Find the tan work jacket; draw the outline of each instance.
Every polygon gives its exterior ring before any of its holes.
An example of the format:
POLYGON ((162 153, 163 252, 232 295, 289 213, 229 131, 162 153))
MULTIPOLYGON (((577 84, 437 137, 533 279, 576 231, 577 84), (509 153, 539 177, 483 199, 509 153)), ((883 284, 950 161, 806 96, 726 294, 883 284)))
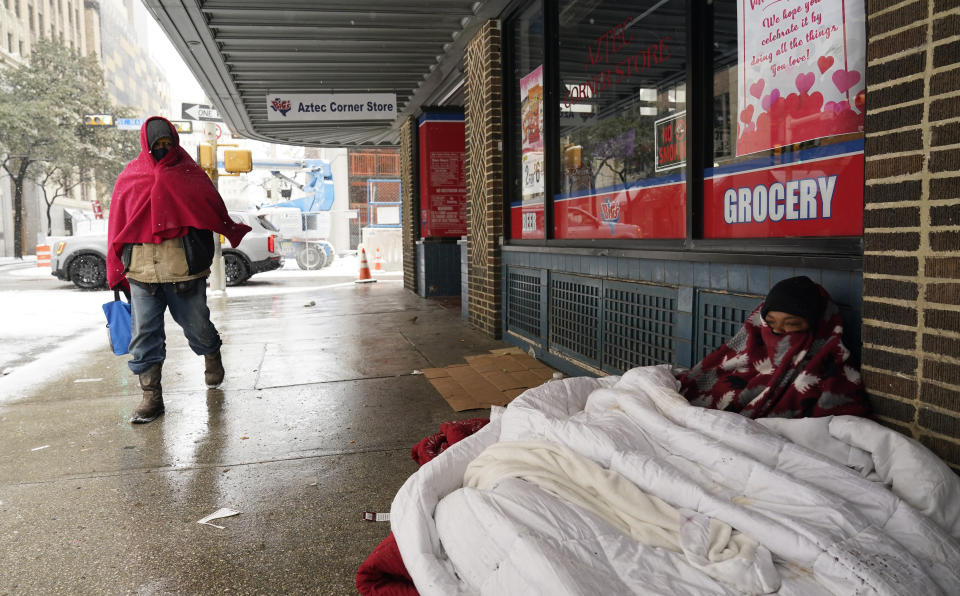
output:
POLYGON ((166 239, 159 244, 136 244, 132 246, 130 263, 125 275, 128 278, 141 283, 169 283, 180 282, 208 276, 210 272, 209 268, 199 273, 190 275, 182 238, 166 239))

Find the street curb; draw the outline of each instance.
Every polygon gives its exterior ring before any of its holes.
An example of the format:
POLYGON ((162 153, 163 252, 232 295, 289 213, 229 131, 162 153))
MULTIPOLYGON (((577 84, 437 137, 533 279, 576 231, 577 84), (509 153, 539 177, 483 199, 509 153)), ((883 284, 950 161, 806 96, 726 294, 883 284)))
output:
POLYGON ((5 258, 0 261, 0 270, 24 268, 26 266, 31 266, 36 267, 36 255, 27 255, 21 260, 16 260, 12 258, 5 258))

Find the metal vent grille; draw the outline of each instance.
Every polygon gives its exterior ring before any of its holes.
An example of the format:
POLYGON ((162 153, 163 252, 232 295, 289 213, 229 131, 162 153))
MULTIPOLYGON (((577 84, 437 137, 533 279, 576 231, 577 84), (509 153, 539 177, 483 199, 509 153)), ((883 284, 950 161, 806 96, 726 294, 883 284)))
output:
POLYGON ((606 281, 603 287, 603 371, 622 373, 634 367, 674 362, 674 348, 676 297, 676 289, 637 284, 606 281))
POLYGON ((745 320, 764 298, 763 296, 748 296, 717 293, 698 291, 697 327, 699 331, 696 335, 695 360, 698 361, 711 352, 737 333, 745 320))
POLYGON ((538 339, 542 337, 541 327, 542 321, 542 308, 544 285, 542 272, 538 270, 509 268, 507 274, 508 309, 507 318, 508 330, 516 332, 538 339))
POLYGON ((550 344, 551 348, 568 354, 588 364, 599 366, 600 337, 600 280, 561 274, 555 274, 551 276, 550 321, 550 344))

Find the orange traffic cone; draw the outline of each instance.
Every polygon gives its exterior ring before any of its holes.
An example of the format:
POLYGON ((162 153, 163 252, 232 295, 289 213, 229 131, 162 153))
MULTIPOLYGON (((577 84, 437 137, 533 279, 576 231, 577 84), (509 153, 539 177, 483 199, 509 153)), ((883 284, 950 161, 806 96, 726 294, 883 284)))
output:
POLYGON ((375 256, 374 271, 382 271, 383 269, 381 251, 379 247, 376 248, 375 256))
POLYGON ((366 256, 365 249, 361 247, 361 255, 359 276, 355 283, 365 283, 378 282, 371 275, 366 256))

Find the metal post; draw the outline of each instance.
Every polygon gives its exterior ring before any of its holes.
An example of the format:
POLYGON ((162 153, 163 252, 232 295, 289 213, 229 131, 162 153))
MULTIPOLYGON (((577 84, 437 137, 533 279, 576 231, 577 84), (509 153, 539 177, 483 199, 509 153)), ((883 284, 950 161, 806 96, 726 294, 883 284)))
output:
MULTIPOLYGON (((213 296, 226 296, 224 261, 222 254, 220 234, 214 233, 214 255, 213 262, 211 266, 210 287, 213 296)), ((218 160, 217 141, 217 128, 215 122, 204 122, 204 126, 203 130, 206 143, 212 147, 212 153, 214 162, 213 167, 209 173, 214 186, 218 189, 218 168, 217 164, 218 160)))

